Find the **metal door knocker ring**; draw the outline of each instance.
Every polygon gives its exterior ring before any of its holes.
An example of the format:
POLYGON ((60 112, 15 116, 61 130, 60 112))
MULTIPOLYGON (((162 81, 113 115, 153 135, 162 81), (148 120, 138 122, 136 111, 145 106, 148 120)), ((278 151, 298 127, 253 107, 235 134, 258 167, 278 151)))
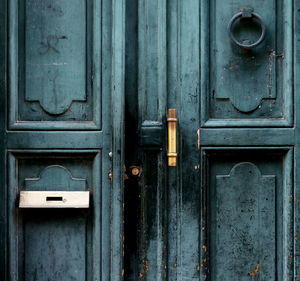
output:
POLYGON ((257 14, 253 12, 253 8, 242 8, 240 12, 234 15, 231 19, 228 25, 228 29, 229 35, 232 41, 237 45, 242 48, 249 49, 253 48, 257 46, 263 41, 265 37, 266 29, 265 25, 261 17, 257 14), (234 23, 239 19, 256 19, 259 24, 261 28, 261 34, 259 39, 255 42, 251 44, 244 44, 237 40, 233 33, 233 29, 234 23))

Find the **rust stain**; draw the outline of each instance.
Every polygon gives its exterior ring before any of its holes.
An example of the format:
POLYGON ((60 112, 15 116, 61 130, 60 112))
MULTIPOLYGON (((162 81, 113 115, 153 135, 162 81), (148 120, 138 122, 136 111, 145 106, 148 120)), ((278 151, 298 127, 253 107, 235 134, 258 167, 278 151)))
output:
POLYGON ((206 267, 202 262, 200 265, 199 263, 196 267, 196 271, 197 269, 198 271, 203 267, 207 268, 206 267))
POLYGON ((248 274, 250 276, 255 277, 258 273, 260 269, 260 264, 257 264, 255 269, 250 271, 248 274))
POLYGON ((201 247, 204 251, 206 254, 207 250, 207 246, 206 245, 202 245, 201 247))

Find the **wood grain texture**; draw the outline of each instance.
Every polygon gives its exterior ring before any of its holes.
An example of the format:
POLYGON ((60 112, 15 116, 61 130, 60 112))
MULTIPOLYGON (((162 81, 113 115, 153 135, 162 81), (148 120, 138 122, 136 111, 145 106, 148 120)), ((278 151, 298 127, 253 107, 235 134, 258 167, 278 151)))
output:
POLYGON ((124 151, 124 95, 125 75, 124 77, 125 63, 125 0, 111 0, 112 10, 112 16, 111 23, 112 27, 111 46, 112 47, 111 52, 112 66, 111 71, 112 78, 111 82, 112 87, 111 96, 111 126, 113 142, 112 143, 112 164, 111 215, 110 219, 111 233, 111 258, 109 268, 109 280, 114 281, 121 281, 123 278, 123 259, 122 255, 123 247, 123 205, 124 151))
POLYGON ((95 132, 81 132, 77 131, 67 132, 47 131, 39 132, 41 131, 21 132, 12 131, 7 134, 7 148, 14 149, 12 148, 25 149, 40 149, 48 147, 50 149, 66 149, 70 148, 85 149, 95 149, 103 147, 103 134, 101 131, 95 132))
MULTIPOLYGON (((137 36, 138 42, 138 75, 137 79, 138 83, 138 125, 147 120, 160 122, 165 125, 167 106, 167 74, 166 70, 167 66, 167 0, 143 0, 134 2, 138 5, 138 24, 137 28, 138 32, 137 36)), ((140 233, 139 240, 137 262, 138 260, 138 273, 140 280, 164 280, 166 277, 166 242, 165 209, 166 191, 165 186, 166 166, 167 166, 165 154, 159 153, 159 151, 145 151, 140 152, 139 159, 143 163, 144 171, 143 176, 140 181, 140 204, 141 216, 139 216, 140 233)), ((166 141, 161 148, 165 151, 166 147, 166 141)))
POLYGON ((199 52, 200 36, 200 28, 198 24, 200 12, 200 1, 170 1, 168 8, 168 27, 170 31, 168 35, 169 44, 168 53, 169 64, 168 68, 169 86, 171 90, 168 94, 168 107, 177 109, 178 115, 178 168, 173 170, 168 169, 168 227, 168 266, 167 271, 169 280, 200 280, 200 274, 199 268, 200 255, 199 251, 201 242, 200 229, 200 214, 199 203, 201 199, 199 191, 199 171, 198 167, 197 134, 197 127, 199 123, 200 114, 199 110, 200 94, 199 90, 200 80, 199 72, 200 66, 199 52))
POLYGON ((210 129, 200 129, 200 146, 265 146, 280 145, 285 146, 294 145, 295 141, 295 130, 291 128, 292 129, 288 129, 274 128, 264 129, 260 128, 256 129, 253 128, 249 129, 242 128, 238 129, 210 129))

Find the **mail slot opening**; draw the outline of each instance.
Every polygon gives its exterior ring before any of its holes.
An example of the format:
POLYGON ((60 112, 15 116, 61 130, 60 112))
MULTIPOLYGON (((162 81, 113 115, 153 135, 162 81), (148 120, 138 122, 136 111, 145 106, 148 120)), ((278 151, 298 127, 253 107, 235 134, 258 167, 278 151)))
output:
POLYGON ((63 197, 51 196, 47 196, 46 199, 46 201, 63 201, 63 197))
POLYGON ((22 208, 89 208, 90 192, 88 191, 20 191, 19 207, 22 208))

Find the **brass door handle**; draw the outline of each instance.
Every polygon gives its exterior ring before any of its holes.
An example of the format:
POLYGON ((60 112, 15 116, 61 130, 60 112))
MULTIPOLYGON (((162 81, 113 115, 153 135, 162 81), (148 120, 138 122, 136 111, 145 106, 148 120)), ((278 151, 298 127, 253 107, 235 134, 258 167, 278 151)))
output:
POLYGON ((176 109, 169 109, 168 112, 167 120, 168 126, 168 154, 167 152, 168 160, 168 166, 176 166, 177 164, 177 124, 176 109))

